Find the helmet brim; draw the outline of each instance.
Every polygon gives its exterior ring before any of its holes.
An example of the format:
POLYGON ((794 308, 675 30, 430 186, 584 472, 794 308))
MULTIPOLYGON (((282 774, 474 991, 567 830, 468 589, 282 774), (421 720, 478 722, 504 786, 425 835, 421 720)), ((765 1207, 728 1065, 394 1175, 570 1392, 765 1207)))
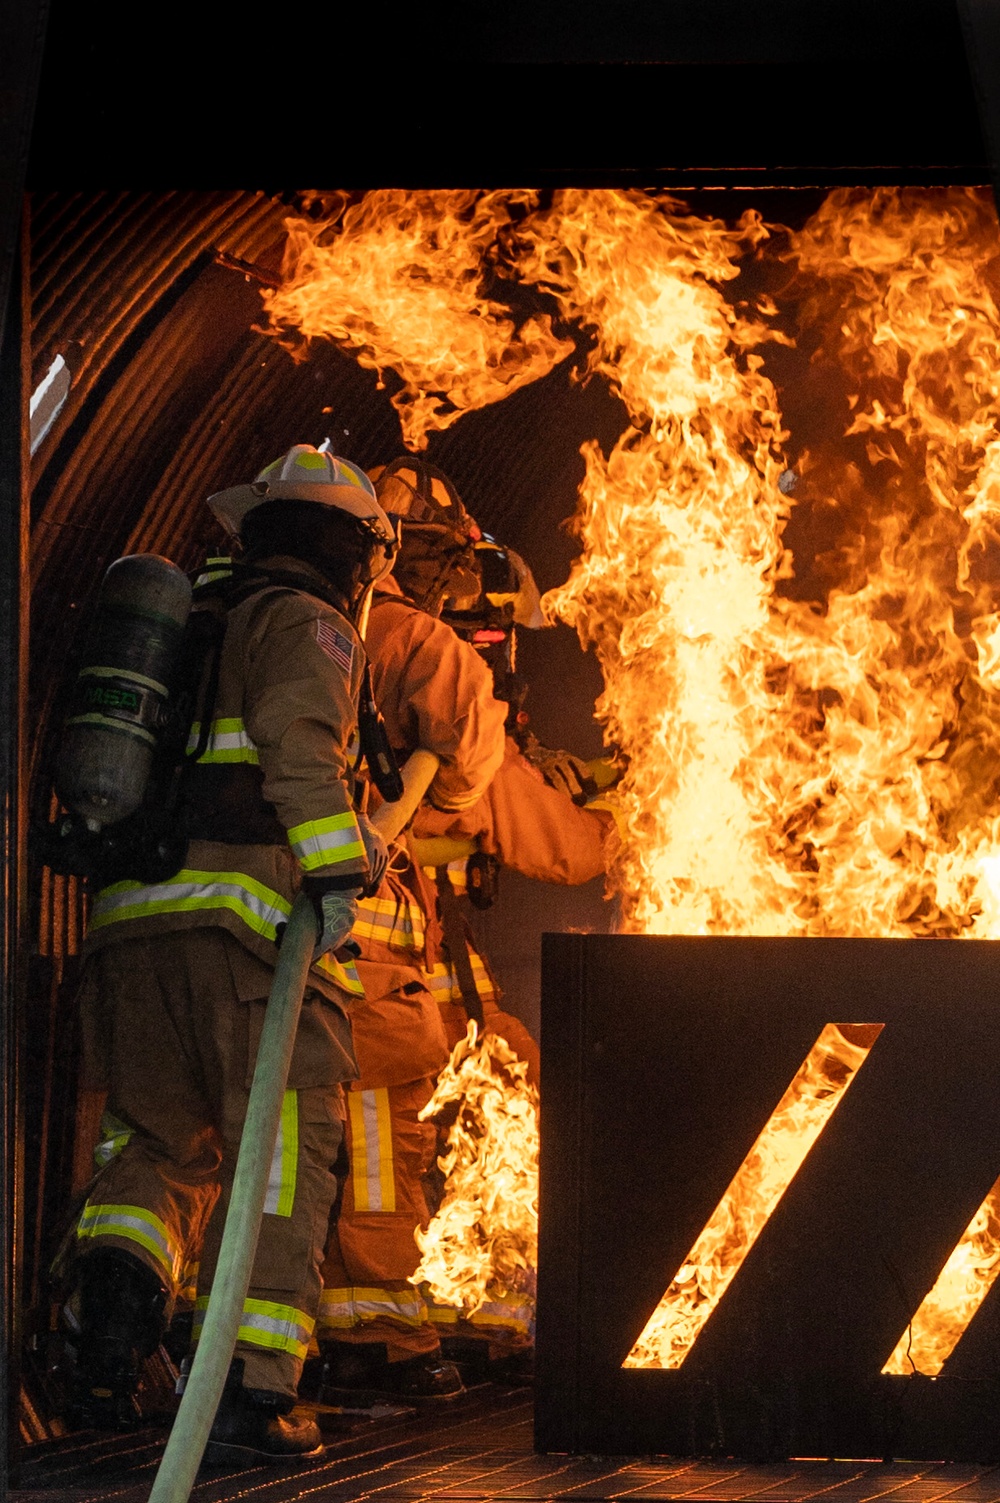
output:
POLYGON ((354 486, 297 481, 244 484, 210 495, 208 505, 219 521, 235 536, 239 536, 243 522, 248 513, 257 507, 273 500, 299 500, 326 506, 348 514, 369 526, 387 547, 396 542, 396 531, 382 507, 371 497, 354 486))

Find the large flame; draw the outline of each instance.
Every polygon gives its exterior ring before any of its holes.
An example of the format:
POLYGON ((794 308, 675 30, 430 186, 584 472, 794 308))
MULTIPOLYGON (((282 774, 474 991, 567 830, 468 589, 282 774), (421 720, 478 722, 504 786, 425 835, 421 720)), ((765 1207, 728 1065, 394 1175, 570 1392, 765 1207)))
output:
POLYGON ((447 427, 467 410, 479 408, 548 373, 574 346, 553 336, 547 315, 529 316, 517 325, 508 308, 479 290, 496 254, 497 239, 515 212, 534 202, 532 193, 480 193, 464 190, 410 192, 387 189, 370 193, 330 222, 289 219, 282 287, 263 295, 275 332, 335 340, 368 368, 395 371, 404 384, 391 398, 400 415, 404 440, 413 450, 424 447, 429 430, 447 427))
POLYGON ((596 444, 588 444, 579 525, 584 552, 566 587, 546 597, 549 608, 577 627, 583 643, 596 645, 607 687, 596 711, 631 762, 623 792, 632 838, 624 843, 617 883, 625 897, 628 927, 651 933, 787 933, 795 929, 792 883, 774 844, 773 782, 752 761, 774 713, 764 641, 770 599, 784 562, 780 535, 788 507, 780 488, 782 431, 776 395, 750 348, 768 339, 769 330, 734 313, 722 287, 738 275, 737 257, 765 237, 758 218, 748 214, 734 233, 721 222, 686 219, 669 212, 677 206, 635 193, 563 193, 549 213, 522 226, 522 274, 551 288, 565 317, 580 321, 597 336, 591 362, 622 395, 633 421, 606 461, 596 444))
MULTIPOLYGON (((597 712, 629 766, 621 792, 627 834, 613 878, 630 932, 1000 938, 1000 609, 1000 242, 988 193, 961 189, 838 191, 795 233, 748 214, 734 227, 643 191, 564 190, 543 206, 533 193, 371 193, 328 225, 291 223, 286 285, 268 301, 276 329, 332 338, 403 383, 395 399, 409 444, 550 370, 568 351, 542 311, 517 320, 504 304, 505 279, 542 292, 588 345, 587 366, 622 396, 631 424, 608 456, 589 443, 577 521, 582 553, 567 583, 546 601, 598 653, 606 685, 597 712)), ((807 1090, 782 1113, 789 1145, 806 1131, 814 1110, 807 1090)), ((699 1289, 719 1286, 730 1240, 723 1237, 694 1281, 699 1289)), ((980 1289, 987 1257, 977 1221, 962 1266, 980 1289)), ((440 1286, 460 1305, 477 1282, 441 1262, 440 1286)), ((952 1318, 931 1299, 930 1324, 952 1318)), ((648 1360, 668 1361, 672 1339, 648 1360)))

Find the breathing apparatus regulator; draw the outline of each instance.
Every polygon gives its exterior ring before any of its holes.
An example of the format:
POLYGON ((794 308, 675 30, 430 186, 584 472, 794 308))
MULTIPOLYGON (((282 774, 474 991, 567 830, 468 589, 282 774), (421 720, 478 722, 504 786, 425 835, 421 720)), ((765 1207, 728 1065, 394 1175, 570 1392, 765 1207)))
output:
MULTIPOLYGON (((211 719, 227 611, 269 585, 297 589, 325 598, 363 628, 374 583, 389 569, 399 540, 362 470, 325 450, 298 444, 251 483, 209 497, 209 506, 231 533, 240 538, 247 516, 266 502, 303 501, 344 513, 362 542, 353 600, 334 589, 328 595, 311 575, 230 563, 200 576, 196 593, 190 578, 171 561, 154 555, 134 555, 115 560, 102 580, 94 622, 70 696, 57 754, 54 788, 67 813, 38 831, 41 858, 54 870, 106 883, 127 878, 148 882, 163 881, 184 865, 188 841, 182 807, 185 771, 200 757, 211 719), (202 738, 191 735, 196 717, 200 718, 202 738), (193 609, 204 600, 215 608, 193 609)), ((360 754, 384 800, 395 801, 403 784, 374 697, 366 665, 359 708, 360 754)))
POLYGON ((441 616, 461 637, 471 643, 490 668, 493 675, 495 696, 509 705, 507 731, 517 739, 528 722, 524 707, 528 684, 516 670, 516 625, 536 629, 545 625, 540 606, 540 596, 530 569, 514 550, 504 547, 487 533, 475 543, 475 561, 479 572, 480 588, 476 600, 463 609, 445 608, 441 616))
MULTIPOLYGON (((541 773, 548 785, 561 789, 579 806, 589 805, 616 777, 607 758, 589 763, 567 752, 545 748, 531 729, 525 706, 528 684, 516 670, 516 627, 535 629, 545 626, 538 589, 527 563, 516 553, 486 534, 476 545, 475 557, 480 570, 481 593, 470 609, 442 612, 443 618, 466 640, 474 646, 493 671, 495 697, 508 704, 506 731, 516 742, 520 751, 541 773)), ((470 899, 477 902, 470 880, 470 899)))

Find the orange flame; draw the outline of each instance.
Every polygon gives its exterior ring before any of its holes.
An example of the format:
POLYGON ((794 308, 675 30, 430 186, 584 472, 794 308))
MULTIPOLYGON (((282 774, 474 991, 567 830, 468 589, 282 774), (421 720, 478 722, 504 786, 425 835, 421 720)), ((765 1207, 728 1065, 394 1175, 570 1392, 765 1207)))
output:
POLYGON ((354 353, 360 365, 382 372, 391 367, 405 383, 391 399, 400 416, 405 444, 416 450, 425 447, 429 430, 447 428, 466 411, 490 404, 544 375, 573 350, 572 342, 555 338, 548 316, 527 317, 518 328, 507 307, 477 290, 497 251, 497 239, 515 213, 535 201, 531 192, 480 194, 469 190, 411 192, 387 189, 371 192, 332 221, 289 219, 282 287, 263 296, 275 332, 330 339, 354 353))
POLYGON ((917 1310, 882 1370, 886 1374, 902 1376, 918 1373, 927 1376, 937 1376, 1000 1273, 1000 1182, 999 1178, 977 1211, 928 1294, 917 1310))
POLYGON ((460 1111, 448 1134, 447 1153, 438 1162, 447 1179, 442 1203, 427 1230, 415 1233, 422 1260, 409 1282, 426 1285, 432 1297, 470 1315, 509 1292, 531 1290, 537 1258, 538 1142, 537 1093, 527 1082, 527 1069, 500 1036, 487 1034, 477 1043, 477 1025, 470 1021, 466 1038, 455 1046, 449 1063, 440 1076, 433 1096, 420 1115, 423 1120, 434 1116, 451 1103, 460 1103, 460 1111))
POLYGON ((395 370, 404 385, 395 399, 409 444, 423 446, 429 432, 547 372, 569 351, 542 314, 521 323, 481 290, 485 272, 502 273, 553 296, 561 317, 591 337, 588 368, 622 395, 631 425, 608 456, 589 443, 577 523, 583 551, 568 580, 546 603, 598 652, 606 684, 597 713, 629 764, 620 792, 627 835, 612 883, 621 895, 625 928, 637 932, 1000 938, 1000 450, 1000 247, 990 195, 977 189, 838 191, 794 234, 747 214, 736 227, 695 216, 662 195, 604 190, 558 191, 544 210, 533 193, 371 193, 327 227, 291 222, 287 285, 268 300, 275 330, 336 339, 372 368, 395 370), (749 269, 778 268, 771 295, 751 295, 749 269), (808 397, 782 384, 787 425, 774 376, 790 369, 808 397))
MULTIPOLYGON (((650 1367, 679 1368, 814 1144, 823 1131, 869 1053, 874 1039, 861 1043, 850 1037, 853 1028, 827 1024, 796 1074, 622 1365, 627 1368, 650 1367)), ((870 1035, 872 1024, 860 1031, 870 1035)))
POLYGON ((773 844, 773 789, 752 765, 756 749, 768 733, 774 710, 764 641, 770 596, 785 565, 780 533, 789 508, 779 488, 783 434, 775 392, 748 347, 776 336, 736 315, 719 286, 738 275, 737 256, 766 235, 756 216, 746 215, 735 233, 721 222, 679 218, 669 212, 678 206, 636 193, 560 193, 549 214, 522 225, 522 274, 553 289, 563 315, 594 329, 597 340, 590 362, 619 389, 634 423, 605 462, 596 444, 588 444, 579 522, 584 553, 566 586, 545 599, 548 609, 577 627, 582 643, 596 646, 606 684, 596 712, 631 762, 621 793, 630 830, 616 879, 625 900, 628 928, 652 933, 793 933, 792 883, 773 844))

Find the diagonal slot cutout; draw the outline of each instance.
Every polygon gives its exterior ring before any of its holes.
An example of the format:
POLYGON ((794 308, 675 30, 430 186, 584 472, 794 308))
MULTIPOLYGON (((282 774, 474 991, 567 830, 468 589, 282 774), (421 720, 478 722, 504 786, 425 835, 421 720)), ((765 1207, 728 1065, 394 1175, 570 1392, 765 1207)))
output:
POLYGON ((809 1152, 822 1133, 868 1055, 883 1024, 826 1024, 686 1257, 622 1366, 626 1368, 680 1368, 809 1152))
POLYGON ((933 1377, 938 1375, 985 1298, 1000 1271, 1000 1181, 998 1177, 945 1263, 935 1283, 918 1308, 882 1370, 883 1374, 905 1376, 916 1374, 933 1377))

